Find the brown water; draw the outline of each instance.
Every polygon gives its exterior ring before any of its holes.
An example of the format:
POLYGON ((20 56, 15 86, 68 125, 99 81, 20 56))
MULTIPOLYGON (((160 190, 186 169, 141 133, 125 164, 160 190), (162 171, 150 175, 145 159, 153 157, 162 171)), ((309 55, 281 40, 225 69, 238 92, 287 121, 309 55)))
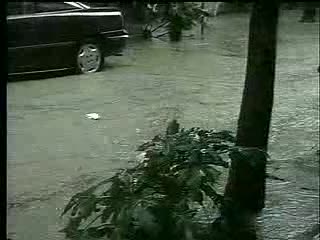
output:
MULTIPOLYGON (((105 71, 96 74, 56 77, 41 80, 14 82, 7 85, 8 105, 8 160, 7 171, 8 200, 7 225, 8 235, 17 240, 59 240, 65 238, 58 231, 66 221, 58 217, 67 201, 74 193, 99 179, 110 176, 117 168, 127 166, 135 155, 134 151, 137 145, 163 131, 167 120, 174 117, 185 127, 198 127, 235 130, 236 126, 244 80, 249 16, 245 14, 233 14, 211 19, 203 41, 200 37, 196 28, 194 38, 186 38, 180 43, 171 44, 162 40, 146 41, 130 41, 124 57, 108 57, 105 71), (87 119, 85 113, 96 112, 102 116, 98 122, 87 119)), ((319 23, 305 24, 298 22, 301 13, 297 11, 287 11, 282 13, 279 26, 277 70, 274 107, 270 137, 270 150, 271 160, 268 166, 268 172, 286 179, 284 182, 269 179, 267 187, 267 204, 259 220, 264 239, 293 239, 299 233, 316 224, 319 218, 319 161, 314 152, 319 146, 319 76, 316 70, 319 64, 319 23)))

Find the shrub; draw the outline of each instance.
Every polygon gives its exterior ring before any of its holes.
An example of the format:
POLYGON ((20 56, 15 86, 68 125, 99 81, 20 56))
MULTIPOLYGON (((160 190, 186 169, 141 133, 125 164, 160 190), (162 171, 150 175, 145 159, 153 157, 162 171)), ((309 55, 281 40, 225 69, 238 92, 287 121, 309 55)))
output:
POLYGON ((149 12, 150 19, 147 21, 149 22, 143 29, 143 35, 145 38, 149 38, 153 37, 153 32, 162 27, 166 28, 166 32, 158 35, 157 37, 162 36, 168 33, 171 41, 180 41, 182 36, 182 31, 187 30, 191 30, 193 26, 199 23, 203 22, 203 17, 208 16, 207 10, 201 9, 198 3, 184 2, 170 2, 172 3, 160 4, 156 4, 152 5, 148 4, 149 8, 147 8, 149 12), (157 27, 153 28, 152 25, 160 20, 160 22, 157 27))
POLYGON ((138 147, 142 157, 134 167, 122 170, 117 173, 112 177, 101 182, 84 191, 73 196, 61 215, 69 213, 70 218, 66 227, 62 230, 68 239, 84 239, 108 237, 113 240, 137 240, 188 239, 199 239, 203 233, 204 225, 199 223, 196 217, 200 206, 205 206, 205 201, 211 201, 213 208, 218 208, 222 201, 223 196, 217 192, 215 186, 222 169, 228 167, 228 163, 224 156, 229 153, 234 144, 234 137, 227 131, 218 132, 211 130, 204 130, 199 128, 183 129, 179 130, 179 126, 176 122, 176 128, 168 128, 166 134, 156 136, 150 141, 138 147))

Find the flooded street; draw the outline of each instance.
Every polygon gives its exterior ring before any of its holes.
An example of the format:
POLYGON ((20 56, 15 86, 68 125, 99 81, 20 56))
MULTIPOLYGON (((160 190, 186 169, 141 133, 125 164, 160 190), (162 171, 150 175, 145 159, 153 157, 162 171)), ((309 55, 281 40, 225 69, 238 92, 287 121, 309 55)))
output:
MULTIPOLYGON (((170 43, 158 39, 147 41, 130 40, 124 56, 107 58, 105 68, 102 72, 86 75, 70 75, 46 79, 12 82, 7 85, 8 120, 7 153, 7 218, 7 235, 14 240, 64 240, 63 234, 57 231, 64 226, 65 220, 59 218, 62 209, 72 195, 97 180, 111 176, 117 169, 128 166, 136 154, 135 150, 138 145, 164 130, 169 119, 176 118, 182 126, 222 129, 235 131, 244 83, 249 21, 249 14, 230 14, 209 19, 209 26, 202 41, 199 35, 200 29, 196 28, 194 37, 185 37, 181 43, 170 43), (102 118, 96 121, 86 118, 86 113, 98 113, 102 118)), ((267 171, 287 181, 268 180, 266 207, 258 220, 265 240, 295 239, 296 235, 316 225, 319 218, 319 159, 316 154, 319 144, 319 74, 317 70, 319 63, 319 23, 298 23, 301 11, 284 11, 281 15, 279 24, 275 95, 269 150, 271 157, 267 171)))

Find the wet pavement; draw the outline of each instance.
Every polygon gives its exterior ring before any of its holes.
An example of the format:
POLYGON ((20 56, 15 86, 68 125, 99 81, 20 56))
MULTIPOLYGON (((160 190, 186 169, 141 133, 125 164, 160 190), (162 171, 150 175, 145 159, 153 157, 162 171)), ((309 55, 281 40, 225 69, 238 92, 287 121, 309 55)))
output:
MULTIPOLYGON (((195 29, 195 37, 187 37, 180 43, 170 43, 161 40, 147 41, 130 40, 124 56, 107 58, 105 69, 101 72, 88 75, 68 75, 44 79, 7 83, 8 108, 7 135, 8 154, 7 171, 8 202, 7 225, 8 236, 15 240, 63 240, 63 235, 57 231, 64 226, 65 220, 59 218, 61 210, 72 195, 97 180, 110 176, 117 168, 126 167, 136 155, 134 151, 139 144, 164 130, 168 119, 176 118, 185 127, 196 127, 235 130, 239 111, 245 71, 249 15, 245 14, 230 14, 211 19, 203 41, 199 35, 200 29, 195 29), (85 114, 97 112, 102 118, 96 121, 85 118, 85 114)), ((265 240, 295 239, 297 235, 313 227, 319 220, 319 159, 315 153, 319 146, 319 77, 317 70, 319 63, 319 23, 304 24, 298 22, 301 13, 297 11, 286 11, 281 14, 278 36, 278 52, 275 97, 269 149, 271 158, 267 171, 287 181, 268 180, 266 207, 258 221, 265 240)))

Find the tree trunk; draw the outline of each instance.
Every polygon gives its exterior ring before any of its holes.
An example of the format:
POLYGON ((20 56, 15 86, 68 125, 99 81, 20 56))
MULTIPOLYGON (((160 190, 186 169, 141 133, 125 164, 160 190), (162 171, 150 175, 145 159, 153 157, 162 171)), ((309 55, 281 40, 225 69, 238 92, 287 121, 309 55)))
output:
MULTIPOLYGON (((202 14, 201 19, 201 39, 203 39, 204 31, 204 17, 202 14)), ((205 8, 205 4, 203 1, 201 4, 201 9, 204 10, 205 8)))
POLYGON ((134 17, 140 22, 145 22, 146 20, 147 15, 146 10, 145 3, 143 2, 135 1, 134 8, 134 17))
POLYGON ((182 36, 182 20, 181 16, 180 16, 176 14, 177 15, 175 15, 171 17, 169 25, 168 24, 169 30, 169 35, 170 41, 177 42, 181 40, 182 36))
MULTIPOLYGON (((270 126, 273 103, 274 82, 275 76, 276 48, 278 13, 278 5, 277 0, 268 1, 264 0, 254 4, 250 21, 249 40, 247 64, 245 83, 240 111, 236 140, 236 145, 240 147, 254 148, 267 151, 269 130, 270 126)), ((265 154, 260 154, 256 151, 247 151, 248 161, 237 160, 244 154, 236 154, 232 162, 231 171, 235 176, 230 175, 229 182, 224 193, 234 201, 240 200, 240 204, 250 205, 251 210, 258 211, 264 207, 265 170, 266 158, 265 154), (254 188, 241 185, 242 180, 254 188), (259 159, 257 155, 261 156, 264 159, 259 159), (240 191, 237 186, 241 187, 240 191), (235 193, 239 192, 240 196, 235 193), (246 171, 241 173, 240 171, 246 171)))
POLYGON ((276 47, 278 12, 279 5, 276 0, 267 1, 264 0, 254 3, 252 10, 250 21, 249 40, 246 75, 237 131, 236 144, 240 149, 233 152, 230 156, 232 160, 227 184, 225 189, 224 202, 221 208, 220 229, 227 227, 228 231, 233 236, 223 236, 226 239, 255 239, 255 233, 245 228, 251 226, 255 219, 255 214, 262 210, 264 206, 265 194, 266 158, 266 154, 268 142, 268 137, 272 111, 275 73, 276 47))
POLYGON ((277 26, 278 18, 278 4, 274 1, 262 1, 254 5, 250 21, 249 40, 247 63, 246 76, 238 124, 236 145, 246 147, 255 147, 267 150, 269 129, 273 103, 273 98, 275 71, 276 51, 277 26))

